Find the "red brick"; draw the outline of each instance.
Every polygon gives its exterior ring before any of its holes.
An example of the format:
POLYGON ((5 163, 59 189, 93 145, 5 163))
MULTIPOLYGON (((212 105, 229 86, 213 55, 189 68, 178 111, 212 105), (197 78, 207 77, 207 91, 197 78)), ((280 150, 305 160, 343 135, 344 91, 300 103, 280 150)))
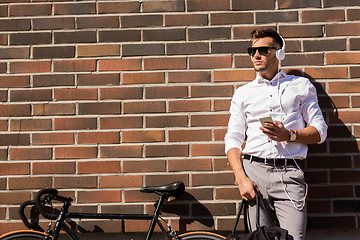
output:
POLYGON ((32 144, 35 145, 53 145, 74 144, 74 134, 72 133, 33 133, 32 136, 32 144))
POLYGON ((166 103, 163 101, 151 101, 147 102, 124 102, 123 105, 123 112, 126 114, 145 113, 162 113, 166 112, 166 103))
POLYGON ((215 190, 216 199, 219 200, 237 200, 241 199, 241 196, 238 188, 219 188, 215 190))
POLYGON ((9 150, 10 160, 48 160, 52 158, 52 149, 50 148, 12 148, 9 150))
POLYGON ((359 108, 360 106, 360 96, 353 96, 351 97, 352 107, 359 108))
POLYGON ((100 118, 100 129, 121 129, 138 128, 142 128, 143 124, 143 121, 142 117, 110 117, 108 118, 100 118))
POLYGON ((193 112, 210 111, 211 109, 211 100, 180 100, 176 101, 170 101, 169 104, 169 112, 193 112))
POLYGON ((349 171, 332 171, 330 174, 330 181, 333 183, 347 183, 358 182, 359 180, 360 175, 358 170, 353 170, 349 171))
POLYGON ((142 34, 143 41, 179 41, 186 40, 186 30, 182 28, 178 29, 169 29, 149 30, 143 30, 143 36, 142 34))
POLYGON ((76 107, 74 103, 69 104, 65 104, 59 103, 52 104, 48 103, 50 104, 35 104, 33 105, 33 109, 34 115, 47 116, 51 116, 58 115, 56 116, 63 115, 75 115, 76 113, 76 107))
POLYGON ((76 20, 78 30, 79 29, 98 28, 118 28, 119 26, 119 17, 117 16, 93 16, 89 17, 78 17, 76 20))
POLYGON ((155 1, 149 1, 143 2, 143 11, 146 12, 180 12, 185 10, 185 5, 184 1, 172 0, 159 0, 155 1))
POLYGON ((95 147, 55 147, 55 159, 81 159, 96 158, 97 156, 97 148, 95 147))
POLYGON ((212 134, 211 130, 169 130, 169 141, 172 142, 181 142, 200 141, 211 141, 212 139, 212 134))
POLYGON ((189 67, 192 69, 205 69, 224 68, 231 68, 232 61, 231 56, 209 56, 207 57, 189 57, 189 67))
POLYGON ((118 132, 79 132, 78 135, 78 141, 77 139, 78 144, 111 144, 120 143, 120 133, 118 132))
POLYGON ((232 170, 232 169, 229 163, 227 158, 226 157, 224 158, 215 158, 214 161, 214 170, 217 171, 232 170))
POLYGON ((215 85, 211 86, 192 86, 191 89, 191 97, 231 97, 233 94, 233 86, 229 85, 215 85))
POLYGON ((3 88, 7 88, 24 87, 29 87, 30 85, 30 80, 29 76, 14 76, 8 75, 10 76, 0 76, 0 87, 3 88))
POLYGON ((145 149, 146 157, 180 157, 189 156, 189 146, 187 145, 183 145, 174 144, 170 145, 149 145, 145 146, 145 149))
POLYGON ((132 2, 130 1, 126 2, 99 2, 98 5, 98 13, 117 13, 115 14, 124 13, 138 13, 140 10, 140 3, 136 1, 132 2))
MULTIPOLYGON (((28 47, 7 47, 9 48, 4 48, 0 49, 0 54, 2 57, 2 59, 29 59, 30 57, 30 48, 28 47)), ((34 57, 35 59, 35 56, 34 57)))
POLYGON ((116 176, 100 176, 99 179, 99 187, 102 188, 121 188, 125 187, 129 188, 132 187, 142 187, 143 183, 143 177, 140 175, 118 175, 116 176))
POLYGON ((323 35, 322 25, 290 25, 288 26, 279 26, 280 34, 284 37, 322 37, 323 35))
POLYGON ((188 96, 188 87, 186 86, 167 86, 163 87, 157 86, 159 87, 146 87, 145 90, 145 95, 146 99, 153 99, 172 98, 187 98, 188 96))
POLYGON ((164 131, 156 130, 149 130, 145 131, 123 131, 122 134, 122 142, 125 143, 134 143, 153 142, 164 142, 165 140, 165 133, 164 131))
POLYGON ((298 11, 289 11, 284 12, 273 11, 259 12, 256 14, 256 23, 262 24, 278 22, 297 22, 298 20, 298 11))
POLYGON ((10 93, 10 101, 15 102, 38 101, 51 101, 52 99, 52 90, 50 89, 42 89, 36 90, 30 89, 32 90, 11 90, 10 93))
POLYGON ((3 117, 22 116, 30 116, 31 112, 31 108, 30 104, 5 104, 7 105, 4 104, 0 105, 0 116, 3 117))
POLYGON ((255 77, 255 71, 253 70, 244 70, 238 69, 236 70, 231 70, 219 71, 215 70, 214 73, 214 81, 217 82, 225 82, 244 81, 249 81, 254 79, 255 77))
POLYGON ((174 173, 170 174, 163 174, 151 175, 147 175, 145 179, 145 186, 160 186, 164 184, 165 183, 169 183, 177 181, 181 181, 186 185, 184 186, 189 186, 189 175, 187 174, 177 174, 174 173))
POLYGON ((88 14, 92 14, 96 13, 96 4, 94 3, 82 3, 76 2, 78 3, 55 3, 53 7, 54 9, 54 14, 57 15, 75 15, 88 14))
POLYGON ((177 58, 171 57, 167 57, 165 58, 145 58, 144 61, 144 66, 145 70, 153 70, 172 69, 170 70, 177 69, 186 69, 187 65, 187 60, 184 56, 184 58, 176 57, 177 58))
POLYGON ((80 188, 80 189, 87 188, 85 189, 92 188, 96 188, 98 184, 97 177, 95 176, 67 176, 65 177, 54 177, 54 188, 63 189, 69 188, 71 189, 80 188))
POLYGON ((340 198, 353 197, 353 193, 352 188, 351 186, 341 185, 339 186, 311 186, 309 192, 309 198, 313 199, 326 198, 332 198, 330 199, 336 198, 340 198))
POLYGON ((120 173, 121 171, 121 162, 119 161, 84 161, 86 162, 80 161, 82 162, 78 162, 78 173, 80 174, 107 173, 120 173))
POLYGON ((55 99, 58 100, 97 100, 98 96, 97 95, 97 89, 92 89, 94 88, 89 89, 81 88, 77 88, 75 89, 72 88, 68 89, 55 89, 55 99))
POLYGON ((228 122, 229 116, 228 114, 206 114, 202 115, 195 115, 191 116, 191 126, 194 127, 216 126, 227 126, 228 122))
POLYGON ((111 190, 107 191, 102 190, 99 190, 95 191, 79 191, 78 194, 78 202, 81 203, 98 203, 117 202, 121 202, 122 199, 121 194, 121 190, 111 190))
POLYGON ((326 67, 320 68, 322 67, 318 67, 314 68, 305 68, 305 70, 304 71, 312 77, 316 79, 326 79, 337 78, 335 79, 342 78, 347 78, 347 68, 345 67, 326 67))
MULTIPOLYGON (((21 204, 21 203, 30 199, 30 192, 28 191, 24 192, 14 191, 11 191, 7 192, 1 192, 0 195, 0 204, 11 204, 9 205, 17 204, 21 204)), ((22 223, 22 228, 20 229, 23 229, 23 225, 22 223)), ((13 230, 15 229, 11 229, 11 231, 13 230)), ((10 229, 9 230, 10 232, 10 229)))
POLYGON ((163 16, 161 15, 134 15, 132 16, 121 16, 121 27, 124 28, 144 27, 157 26, 163 26, 163 16))
POLYGON ((14 146, 26 146, 30 144, 30 135, 28 134, 22 134, 18 133, 16 134, 0 134, 0 146, 7 146, 11 145, 14 146))
MULTIPOLYGON (((141 31, 139 30, 113 30, 107 31, 103 30, 105 31, 99 31, 99 42, 109 42, 113 43, 114 42, 130 42, 141 41, 141 31)), ((122 56, 129 56, 126 51, 126 46, 135 46, 136 44, 134 45, 122 45, 122 56)))
POLYGON ((358 82, 352 81, 348 81, 344 82, 329 82, 328 85, 328 92, 331 93, 358 93, 360 90, 360 85, 358 82))
POLYGON ((253 13, 237 12, 235 13, 211 13, 210 15, 211 23, 209 24, 214 25, 219 25, 238 24, 252 24, 253 22, 253 13))
POLYGON ((149 172, 165 172, 166 170, 166 161, 164 160, 143 160, 135 161, 129 160, 131 161, 123 161, 123 172, 126 173, 130 173, 149 172))
POLYGON ((212 163, 211 159, 171 159, 169 160, 168 161, 168 168, 170 172, 189 171, 211 171, 212 169, 212 163))
POLYGON ((347 19, 350 20, 360 20, 360 9, 347 9, 347 19))
POLYGON ((100 98, 103 99, 119 99, 123 100, 130 99, 142 99, 143 97, 143 88, 141 87, 121 87, 115 88, 117 87, 112 87, 110 88, 101 88, 100 91, 100 98))
POLYGON ((77 129, 75 130, 90 129, 96 129, 97 125, 97 119, 95 118, 56 118, 54 122, 54 130, 72 130, 77 129))
POLYGON ((324 10, 306 10, 302 11, 301 16, 302 22, 306 23, 311 22, 330 22, 335 21, 333 22, 340 21, 344 21, 345 19, 345 11, 341 9, 337 10, 338 9, 333 10, 328 9, 324 10))
POLYGON ((61 17, 63 18, 57 17, 52 17, 50 18, 36 18, 32 19, 33 25, 33 29, 36 30, 50 30, 69 29, 74 29, 75 27, 75 18, 73 17, 61 17))
POLYGON ((234 175, 231 171, 230 173, 217 173, 203 174, 205 173, 197 174, 193 174, 192 177, 192 186, 214 186, 225 185, 229 185, 233 186, 235 180, 234 175))
POLYGON ((327 36, 347 36, 360 35, 360 23, 346 23, 342 24, 330 24, 325 26, 325 31, 327 36))
POLYGON ((30 173, 30 164, 28 163, 0 163, 0 174, 3 175, 26 175, 30 173))
POLYGON ((81 86, 92 86, 111 85, 119 85, 120 81, 120 74, 118 73, 107 73, 105 74, 101 73, 99 74, 79 74, 77 75, 78 85, 81 86))
POLYGON ((97 35, 96 31, 77 31, 75 32, 54 32, 54 41, 56 44, 69 43, 96 43, 97 41, 97 35))
POLYGON ((257 2, 250 0, 242 0, 240 1, 233 1, 232 4, 232 10, 253 10, 251 11, 258 10, 274 10, 275 8, 275 1, 273 0, 269 0, 258 2, 257 2))
POLYGON ((148 84, 165 83, 165 73, 161 72, 142 72, 140 73, 123 73, 123 78, 122 80, 123 84, 148 84))
POLYGON ((19 120, 15 119, 11 119, 10 124, 10 130, 13 131, 40 131, 51 130, 52 126, 52 122, 51 119, 23 119, 19 120))
MULTIPOLYGON (((258 28, 271 28, 274 30, 276 30, 276 27, 272 26, 257 25, 255 26, 234 26, 234 38, 237 39, 246 39, 250 40, 251 36, 250 35, 252 31, 258 28)), ((250 45, 250 42, 249 43, 250 45)))
POLYGON ((217 39, 230 39, 231 37, 231 28, 227 27, 212 27, 210 28, 192 28, 188 30, 188 37, 190 41, 200 40, 217 39))
POLYGON ((209 0, 205 1, 201 0, 188 0, 187 4, 188 10, 189 11, 208 11, 215 10, 213 11, 222 10, 230 10, 230 1, 228 0, 209 0))
POLYGON ((230 105, 231 101, 230 99, 226 100, 214 100, 214 111, 228 111, 230 109, 230 105))
POLYGON ((0 131, 7 131, 8 129, 8 124, 9 126, 8 120, 0 120, 0 131))
POLYGON ((55 161, 57 162, 34 162, 32 166, 32 174, 75 174, 75 163, 73 162, 59 162, 55 161))
POLYGON ((169 83, 192 83, 207 82, 211 82, 211 73, 208 71, 189 71, 181 72, 183 71, 178 72, 174 71, 176 72, 169 72, 168 75, 168 79, 169 83))
POLYGON ((31 28, 31 19, 7 19, 3 20, 0 20, 0 31, 29 31, 31 28))
POLYGON ((75 56, 75 46, 59 46, 43 47, 41 46, 37 47, 35 45, 32 49, 32 54, 34 59, 49 59, 60 58, 74 58, 75 56))
POLYGON ((56 60, 58 61, 54 61, 54 71, 57 72, 70 72, 95 71, 96 69, 96 61, 94 60, 56 60))
POLYGON ((210 53, 210 52, 209 48, 210 44, 205 42, 192 42, 184 43, 179 42, 175 43, 171 43, 167 44, 167 48, 166 49, 167 55, 189 55, 202 54, 206 54, 210 53))
POLYGON ((106 146, 100 147, 100 157, 103 158, 137 158, 142 157, 142 146, 140 145, 130 145, 128 146, 124 145, 122 146, 106 146))
MULTIPOLYGON (((157 198, 155 195, 151 194, 145 194, 140 192, 136 190, 126 190, 124 194, 124 202, 129 203, 149 202, 154 202, 158 199, 157 198)), ((140 231, 145 232, 148 230, 148 226, 144 224, 139 230, 139 228, 134 226, 134 223, 130 225, 132 226, 126 228, 126 231, 130 230, 131 232, 135 232, 140 231)), ((126 223, 127 226, 128 222, 128 220, 126 223)))
POLYGON ((137 70, 141 70, 141 59, 107 59, 105 60, 99 60, 99 71, 122 71, 137 70))
POLYGON ((207 14, 197 13, 193 13, 189 14, 187 13, 183 13, 181 14, 173 14, 165 15, 165 26, 196 26, 207 25, 208 23, 208 18, 207 14))
POLYGON ((65 86, 75 86, 75 78, 74 74, 57 74, 51 75, 53 74, 49 74, 47 75, 34 75, 33 78, 33 86, 36 87, 46 87, 65 86))
POLYGON ((96 46, 90 45, 88 46, 78 46, 77 51, 77 56, 80 57, 91 57, 110 56, 119 56, 120 54, 120 46, 118 45, 100 45, 96 46))
POLYGON ((33 45, 46 44, 50 44, 51 42, 51 33, 43 33, 32 32, 28 33, 11 33, 10 36, 10 45, 33 45))
POLYGON ((120 114, 121 112, 121 103, 119 102, 99 102, 95 103, 79 103, 79 113, 80 115, 84 115, 88 114, 92 115, 97 114, 95 115, 114 114, 120 114))
POLYGON ((11 62, 10 65, 10 73, 33 73, 50 72, 51 70, 51 61, 31 61, 27 62, 11 62))
POLYGON ((360 56, 358 53, 352 52, 349 53, 327 53, 325 54, 326 60, 326 64, 357 64, 360 60, 360 56))
POLYGON ((360 77, 360 67, 350 67, 350 76, 351 78, 355 78, 360 77))
POLYGON ((172 115, 169 115, 165 116, 147 116, 146 119, 146 127, 149 128, 157 128, 176 127, 187 127, 188 125, 188 117, 185 115, 178 115, 170 116, 172 115))
POLYGON ((192 144, 191 147, 191 156, 224 156, 225 154, 224 150, 225 148, 224 144, 192 144))
POLYGON ((37 189, 48 188, 52 187, 52 177, 31 177, 27 177, 9 178, 8 181, 9 189, 12 190, 18 190, 33 189, 37 189))

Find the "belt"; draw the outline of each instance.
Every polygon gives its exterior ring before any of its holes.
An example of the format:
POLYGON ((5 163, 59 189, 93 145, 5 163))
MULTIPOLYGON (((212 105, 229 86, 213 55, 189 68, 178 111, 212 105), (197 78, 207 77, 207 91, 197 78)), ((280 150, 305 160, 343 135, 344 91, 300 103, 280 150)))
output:
POLYGON ((268 165, 272 165, 273 166, 275 162, 276 167, 277 166, 300 166, 301 162, 301 160, 299 159, 274 158, 270 158, 266 159, 246 154, 244 155, 244 159, 245 159, 261 163, 264 163, 268 165))

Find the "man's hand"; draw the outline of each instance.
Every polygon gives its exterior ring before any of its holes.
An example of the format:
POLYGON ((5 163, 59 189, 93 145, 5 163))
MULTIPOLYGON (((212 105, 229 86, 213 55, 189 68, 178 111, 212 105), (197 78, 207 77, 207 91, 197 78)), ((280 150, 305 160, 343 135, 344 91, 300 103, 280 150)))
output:
POLYGON ((255 192, 255 188, 258 192, 258 189, 256 185, 252 180, 247 177, 244 177, 239 183, 238 181, 238 185, 242 198, 249 202, 256 198, 255 192))
POLYGON ((290 139, 290 134, 289 130, 286 129, 280 121, 274 121, 274 123, 265 123, 265 127, 266 126, 270 127, 268 128, 261 126, 260 129, 265 134, 271 139, 278 142, 287 141, 291 140, 290 139))

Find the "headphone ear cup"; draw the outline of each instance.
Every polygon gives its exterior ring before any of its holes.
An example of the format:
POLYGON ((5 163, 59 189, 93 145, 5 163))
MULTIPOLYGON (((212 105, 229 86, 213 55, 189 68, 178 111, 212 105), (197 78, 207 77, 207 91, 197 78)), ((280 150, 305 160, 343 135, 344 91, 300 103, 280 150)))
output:
POLYGON ((276 50, 276 58, 279 60, 283 60, 285 57, 285 51, 283 49, 280 49, 276 50))

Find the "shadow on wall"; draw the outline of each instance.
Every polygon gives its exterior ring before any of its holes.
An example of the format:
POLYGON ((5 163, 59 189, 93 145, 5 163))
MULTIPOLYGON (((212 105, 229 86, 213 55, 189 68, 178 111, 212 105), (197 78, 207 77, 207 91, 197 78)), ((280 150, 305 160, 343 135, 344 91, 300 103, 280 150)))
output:
POLYGON ((338 108, 348 108, 348 96, 335 96, 334 99, 338 103, 338 107, 326 92, 322 83, 318 82, 309 75, 301 71, 293 70, 287 73, 289 74, 307 77, 316 86, 320 106, 322 110, 329 127, 327 140, 323 144, 317 145, 309 145, 309 152, 304 168, 306 180, 309 185, 308 206, 308 229, 327 229, 331 228, 350 229, 356 229, 357 215, 360 211, 360 201, 355 199, 360 197, 360 171, 355 169, 359 167, 359 149, 356 139, 351 132, 351 127, 346 126, 339 116, 338 108))

